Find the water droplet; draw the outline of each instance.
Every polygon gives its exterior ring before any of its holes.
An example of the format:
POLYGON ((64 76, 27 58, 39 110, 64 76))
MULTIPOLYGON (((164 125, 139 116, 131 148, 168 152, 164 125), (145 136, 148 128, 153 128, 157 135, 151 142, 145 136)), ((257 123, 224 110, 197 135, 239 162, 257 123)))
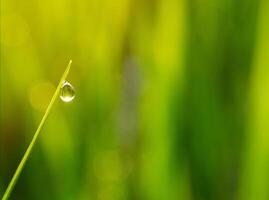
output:
POLYGON ((75 95, 75 90, 74 88, 69 82, 65 81, 62 86, 61 88, 60 95, 61 100, 65 102, 70 102, 74 99, 75 95))

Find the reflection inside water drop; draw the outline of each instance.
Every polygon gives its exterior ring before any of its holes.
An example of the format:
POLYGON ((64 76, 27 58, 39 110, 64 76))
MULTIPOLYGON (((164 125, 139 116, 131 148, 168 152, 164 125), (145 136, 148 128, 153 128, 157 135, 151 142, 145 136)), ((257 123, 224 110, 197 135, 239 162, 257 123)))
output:
POLYGON ((60 95, 61 100, 65 102, 70 102, 74 99, 75 95, 75 91, 74 88, 69 82, 65 81, 62 86, 61 88, 60 95))

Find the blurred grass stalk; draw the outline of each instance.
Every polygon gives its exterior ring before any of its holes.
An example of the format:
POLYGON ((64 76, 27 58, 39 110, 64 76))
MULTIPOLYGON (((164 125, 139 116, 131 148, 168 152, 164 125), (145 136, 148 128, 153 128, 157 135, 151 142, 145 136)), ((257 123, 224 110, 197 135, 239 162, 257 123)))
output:
MULTIPOLYGON (((147 93, 141 101, 141 117, 143 120, 143 130, 145 130, 145 146, 143 148, 141 176, 141 190, 144 199, 189 199, 189 178, 186 172, 186 163, 182 157, 175 152, 174 141, 176 138, 175 126, 171 112, 171 100, 175 97, 174 90, 175 86, 180 91, 182 91, 183 73, 184 42, 186 38, 185 32, 186 28, 185 4, 185 0, 159 0, 156 6, 156 23, 154 23, 153 34, 149 39, 150 43, 146 44, 141 41, 143 45, 142 48, 146 48, 151 47, 150 51, 151 73, 152 80, 148 82, 145 88, 148 88, 147 93), (180 160, 180 165, 175 164, 180 160)), ((143 19, 141 19, 141 24, 144 24, 143 19)), ((148 60, 145 56, 142 60, 148 60)), ((145 36, 141 38, 147 38, 147 34, 145 36)))
POLYGON ((30 144, 27 149, 14 174, 2 198, 2 200, 7 200, 11 194, 14 187, 21 173, 24 166, 30 155, 42 128, 50 112, 52 107, 56 100, 59 95, 59 93, 61 89, 61 87, 64 82, 65 81, 70 69, 72 61, 70 59, 70 61, 60 80, 55 92, 49 104, 41 121, 32 139, 30 144))
POLYGON ((267 200, 269 197, 268 183, 269 149, 269 134, 268 136, 269 128, 268 124, 269 114, 269 49, 269 30, 268 26, 269 16, 269 0, 261 0, 260 13, 258 25, 256 49, 253 66, 252 77, 250 88, 250 109, 248 117, 248 129, 247 141, 245 145, 246 153, 243 158, 243 168, 241 180, 241 187, 239 193, 239 200, 267 200))

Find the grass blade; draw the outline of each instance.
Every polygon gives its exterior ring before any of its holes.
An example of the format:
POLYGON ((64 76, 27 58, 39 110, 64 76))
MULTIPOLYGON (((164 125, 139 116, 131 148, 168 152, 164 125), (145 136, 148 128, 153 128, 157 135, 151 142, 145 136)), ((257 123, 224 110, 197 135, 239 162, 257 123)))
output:
POLYGON ((70 61, 60 80, 60 81, 50 102, 40 123, 29 145, 14 174, 4 194, 2 198, 2 200, 7 200, 9 197, 18 179, 25 164, 28 159, 39 135, 42 128, 50 112, 53 105, 59 94, 61 87, 65 80, 69 72, 71 66, 72 60, 70 60, 70 61))

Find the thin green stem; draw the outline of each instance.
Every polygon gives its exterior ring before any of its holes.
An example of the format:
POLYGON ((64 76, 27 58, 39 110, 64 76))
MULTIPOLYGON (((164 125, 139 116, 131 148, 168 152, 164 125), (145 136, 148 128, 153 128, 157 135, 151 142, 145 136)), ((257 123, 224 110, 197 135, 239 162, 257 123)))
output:
POLYGON ((50 112, 52 107, 56 100, 59 94, 61 87, 65 80, 67 76, 71 66, 72 61, 71 59, 67 67, 62 76, 54 94, 50 102, 42 119, 33 137, 31 142, 26 151, 16 170, 2 198, 2 200, 7 200, 9 197, 18 179, 25 164, 29 157, 34 146, 42 128, 50 112))

